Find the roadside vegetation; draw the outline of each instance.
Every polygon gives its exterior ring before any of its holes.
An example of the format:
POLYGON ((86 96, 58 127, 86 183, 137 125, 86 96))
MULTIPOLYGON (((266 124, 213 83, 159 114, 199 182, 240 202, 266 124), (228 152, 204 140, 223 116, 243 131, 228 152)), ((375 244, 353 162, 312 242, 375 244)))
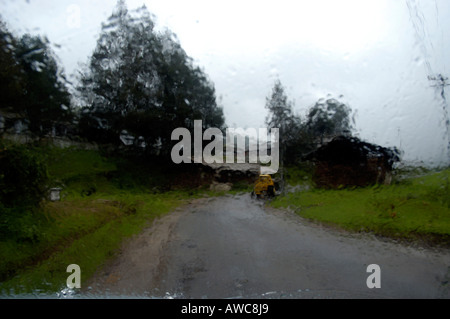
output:
POLYGON ((10 144, 0 146, 0 157, 3 162, 9 160, 8 170, 0 171, 2 198, 0 210, 0 249, 2 258, 0 264, 0 294, 42 293, 57 292, 65 287, 67 276, 66 267, 71 264, 78 264, 82 271, 82 282, 95 272, 107 259, 113 256, 124 239, 138 233, 157 218, 183 204, 186 199, 208 194, 208 187, 188 187, 182 183, 188 179, 180 174, 178 179, 173 178, 178 172, 160 165, 157 169, 148 163, 127 157, 104 156, 100 150, 63 149, 44 146, 35 147, 10 144), (62 187, 61 201, 48 201, 48 187, 62 187), (41 190, 33 197, 30 191, 36 192, 36 189, 41 190), (36 202, 30 203, 30 198, 37 198, 36 202), (8 179, 12 173, 16 176, 8 179), (22 172, 22 176, 15 173, 22 172))
POLYGON ((273 200, 270 204, 276 208, 285 208, 293 211, 303 217, 323 224, 356 232, 368 232, 381 236, 407 241, 418 241, 429 244, 446 246, 450 246, 450 169, 431 170, 416 168, 397 170, 392 185, 377 185, 370 187, 335 189, 331 190, 315 188, 311 180, 310 171, 306 168, 288 168, 286 175, 289 192, 273 200))

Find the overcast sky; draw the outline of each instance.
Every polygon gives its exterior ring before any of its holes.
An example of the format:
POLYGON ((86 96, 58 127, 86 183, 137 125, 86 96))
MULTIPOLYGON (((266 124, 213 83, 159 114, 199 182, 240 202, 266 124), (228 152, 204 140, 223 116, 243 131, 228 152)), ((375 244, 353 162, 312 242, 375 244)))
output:
MULTIPOLYGON (((405 151, 405 160, 422 160, 428 163, 438 163, 447 160, 444 115, 439 91, 431 87, 427 76, 439 73, 449 76, 450 48, 448 41, 450 34, 450 0, 351 0, 269 1, 229 0, 225 1, 203 0, 126 0, 130 10, 145 4, 155 17, 158 28, 167 27, 176 33, 182 46, 198 65, 202 67, 214 83, 229 126, 262 128, 267 113, 264 106, 275 80, 279 78, 286 88, 289 98, 294 101, 295 111, 302 116, 319 98, 336 97, 350 106, 356 113, 356 133, 364 140, 384 146, 396 146, 405 151)), ((85 63, 94 49, 101 25, 110 15, 116 4, 116 0, 0 0, 0 12, 10 29, 18 34, 26 32, 48 36, 68 76, 75 74, 79 63, 85 63)))

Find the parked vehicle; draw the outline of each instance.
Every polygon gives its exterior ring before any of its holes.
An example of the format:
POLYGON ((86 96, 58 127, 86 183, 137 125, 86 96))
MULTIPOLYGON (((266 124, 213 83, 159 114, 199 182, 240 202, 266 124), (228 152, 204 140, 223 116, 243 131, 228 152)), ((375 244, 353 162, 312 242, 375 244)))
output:
POLYGON ((264 198, 271 197, 275 196, 275 184, 271 176, 269 175, 260 175, 258 179, 256 180, 253 191, 252 192, 252 196, 255 196, 259 198, 264 198))

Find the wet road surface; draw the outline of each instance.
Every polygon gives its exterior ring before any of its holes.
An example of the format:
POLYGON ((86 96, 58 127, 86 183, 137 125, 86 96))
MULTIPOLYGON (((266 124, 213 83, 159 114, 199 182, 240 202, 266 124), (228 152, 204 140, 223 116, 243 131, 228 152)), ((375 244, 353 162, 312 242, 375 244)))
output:
POLYGON ((263 202, 251 198, 247 193, 242 195, 203 199, 165 217, 126 246, 122 254, 99 274, 91 284, 90 289, 114 294, 149 297, 194 298, 450 298, 450 255, 447 250, 427 249, 397 244, 391 241, 381 240, 366 234, 351 234, 310 223, 291 213, 265 208, 263 202), (369 264, 379 264, 381 288, 368 288, 366 280, 372 274, 366 271, 369 264))

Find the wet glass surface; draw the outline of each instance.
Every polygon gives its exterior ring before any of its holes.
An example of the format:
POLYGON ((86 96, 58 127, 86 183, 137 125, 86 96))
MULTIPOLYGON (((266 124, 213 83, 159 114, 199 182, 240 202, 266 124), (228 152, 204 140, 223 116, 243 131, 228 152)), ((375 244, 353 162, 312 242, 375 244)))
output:
MULTIPOLYGON (((373 182, 390 184, 393 177, 400 181, 407 175, 426 176, 431 171, 448 167, 450 163, 450 123, 448 106, 450 42, 450 2, 445 0, 365 1, 353 0, 283 1, 161 1, 157 0, 33 1, 0 0, 0 136, 0 161, 7 169, 0 171, 1 251, 8 260, 0 267, 0 282, 18 276, 16 287, 3 286, 3 296, 10 298, 109 298, 118 292, 69 289, 64 284, 54 293, 54 283, 42 283, 42 288, 16 295, 14 289, 20 290, 36 279, 20 278, 20 268, 41 265, 55 251, 59 252, 71 242, 114 219, 140 213, 144 198, 123 195, 123 190, 148 191, 155 195, 179 189, 167 182, 172 171, 157 168, 170 158, 174 138, 170 135, 176 127, 185 127, 192 135, 192 143, 180 147, 180 151, 192 148, 192 159, 196 155, 195 120, 202 120, 201 129, 218 128, 225 133, 225 128, 280 128, 279 144, 271 142, 271 148, 280 147, 280 171, 276 181, 277 194, 307 191, 312 188, 306 175, 296 186, 285 182, 284 168, 310 161, 315 163, 314 185, 339 189, 344 185, 365 187, 373 182), (41 142, 51 138, 72 145, 105 151, 108 155, 44 153, 41 157, 2 142, 9 141, 41 142), (161 176, 150 187, 145 174, 127 161, 136 154, 142 155, 140 165, 149 158, 165 158, 151 164, 161 176), (54 200, 42 215, 36 209, 49 188, 63 187, 62 200, 54 200), (94 211, 97 215, 63 220, 77 210, 94 211), (116 160, 112 144, 126 153, 126 160, 116 160), (48 230, 48 221, 66 231, 52 232, 48 230), (65 214, 65 200, 70 200, 74 210, 65 214), (333 169, 345 172, 344 177, 334 175, 333 169), (52 158, 49 170, 42 165, 52 158), (89 209, 81 201, 89 197, 89 209), (29 252, 38 249, 38 257, 29 252), (72 163, 63 165, 69 157, 72 163)), ((197 275, 215 268, 225 256, 207 259, 205 269, 196 267, 197 260, 179 262, 190 267, 172 270, 161 286, 171 291, 135 291, 131 288, 118 294, 120 298, 251 297, 256 298, 313 297, 317 294, 339 296, 328 284, 298 288, 266 283, 247 288, 248 278, 235 269, 222 280, 232 282, 226 291, 215 290, 213 276, 205 275, 209 293, 201 294, 197 275)), ((226 175, 227 168, 210 166, 216 172, 202 171, 200 179, 215 178, 214 183, 227 190, 240 179, 248 182, 250 169, 226 175)), ((241 218, 268 218, 271 228, 281 222, 258 208, 259 201, 239 197, 228 222, 235 221, 233 213, 245 211, 241 218)), ((437 186, 427 193, 431 226, 435 202, 448 207, 448 171, 437 186)), ((216 227, 222 215, 215 214, 232 200, 201 208, 203 218, 188 223, 204 229, 216 227)), ((395 217, 398 212, 395 208, 421 195, 415 189, 402 192, 402 202, 375 204, 378 192, 368 200, 377 209, 384 209, 395 217)), ((187 168, 174 178, 191 192, 178 196, 184 200, 197 188, 195 173, 187 168)), ((265 265, 253 246, 254 259, 247 262, 263 272, 265 265)), ((336 287, 345 297, 363 289, 356 285, 348 291, 336 287)), ((181 257, 185 247, 180 244, 169 252, 181 257)), ((219 226, 237 231, 243 223, 219 226)), ((225 253, 230 255, 245 254, 245 249, 225 253)), ((150 201, 169 203, 172 199, 155 199, 150 201)), ((194 226, 180 230, 185 236, 194 226)), ((268 251, 274 243, 263 243, 268 251)), ((70 275, 63 269, 61 279, 70 275)), ((307 205, 320 206, 323 201, 307 205)), ((45 276, 52 272, 44 267, 45 276)), ((275 235, 273 241, 283 241, 275 235)))

